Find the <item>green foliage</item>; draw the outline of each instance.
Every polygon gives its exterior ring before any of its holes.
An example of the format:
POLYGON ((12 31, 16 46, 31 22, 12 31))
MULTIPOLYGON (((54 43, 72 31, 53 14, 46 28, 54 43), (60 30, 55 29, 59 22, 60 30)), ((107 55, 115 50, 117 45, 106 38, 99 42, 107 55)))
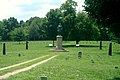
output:
POLYGON ((73 36, 74 37, 74 41, 75 39, 78 43, 80 40, 98 40, 100 36, 99 30, 95 23, 96 22, 91 21, 91 20, 85 12, 79 12, 77 15, 76 19, 76 23, 73 36), (80 35, 77 35, 78 34, 80 35))
POLYGON ((57 28, 60 22, 60 19, 59 19, 61 16, 61 11, 59 9, 55 9, 54 11, 54 9, 50 9, 50 10, 46 15, 48 21, 48 25, 47 30, 48 28, 48 34, 47 34, 50 40, 55 40, 56 38, 57 33, 58 35, 57 31, 57 28), (54 33, 54 34, 53 35, 53 33, 54 33))
POLYGON ((67 0, 66 2, 61 5, 60 9, 63 15, 63 25, 62 23, 63 29, 63 36, 65 40, 70 40, 71 39, 71 35, 74 33, 72 33, 75 27, 75 24, 76 12, 77 3, 75 1, 71 0, 67 0))
POLYGON ((3 20, 3 27, 2 36, 2 40, 11 40, 10 36, 10 32, 16 28, 19 28, 20 26, 17 20, 18 19, 13 18, 15 17, 10 17, 8 20, 6 19, 3 20))
POLYGON ((93 18, 100 24, 101 24, 106 27, 109 27, 111 31, 112 31, 116 34, 115 35, 119 36, 120 34, 119 28, 120 24, 120 18, 119 20, 120 14, 120 8, 119 10, 120 4, 119 6, 120 1, 118 0, 85 0, 85 12, 86 10, 88 14, 93 18))
POLYGON ((18 41, 22 41, 25 40, 26 36, 25 37, 25 33, 23 29, 24 28, 15 28, 14 30, 10 32, 10 36, 12 40, 18 41))
POLYGON ((3 30, 3 24, 0 20, 0 40, 2 40, 3 30))
POLYGON ((48 33, 48 22, 47 18, 41 18, 40 26, 39 29, 40 27, 39 34, 40 32, 39 38, 43 40, 49 39, 47 38, 49 37, 47 33, 48 33))
POLYGON ((13 18, 15 17, 11 17, 8 19, 8 23, 4 25, 7 25, 8 30, 10 30, 10 31, 15 29, 16 28, 20 27, 19 23, 18 23, 17 19, 13 18))
POLYGON ((72 15, 75 16, 76 12, 77 2, 76 2, 72 0, 66 0, 66 2, 62 4, 60 8, 62 11, 64 16, 72 15))
MULTIPOLYGON (((106 19, 101 17, 109 17, 105 15, 104 14, 104 9, 102 5, 105 1, 91 0, 86 0, 85 3, 85 9, 90 16, 89 16, 84 12, 78 12, 76 15, 76 12, 77 2, 76 2, 72 0, 66 0, 66 2, 61 5, 60 8, 54 9, 50 9, 50 10, 46 15, 46 17, 42 18, 36 17, 32 17, 28 20, 25 23, 22 19, 19 23, 14 17, 11 17, 2 21, 0 21, 0 40, 6 41, 11 40, 15 41, 26 40, 26 39, 31 40, 53 40, 53 44, 54 46, 54 41, 56 38, 57 32, 57 28, 60 23, 61 23, 62 27, 61 34, 63 36, 63 40, 74 40, 78 43, 81 40, 96 40, 100 39, 105 40, 109 40, 113 38, 116 38, 115 35, 119 36, 119 23, 114 23, 110 25, 107 25, 108 24, 107 21, 109 22, 108 18, 106 19), (104 26, 116 26, 110 29, 104 26), (111 32, 111 30, 115 30, 117 31, 115 34, 111 32), (101 25, 101 23, 105 24, 105 25, 101 25), (96 22, 98 23, 100 24, 96 24, 96 22), (102 6, 102 11, 101 9, 102 6)), ((111 21, 110 23, 112 23, 111 21)))
POLYGON ((32 40, 38 40, 39 32, 39 26, 38 25, 40 24, 37 24, 37 19, 36 21, 32 21, 29 28, 29 38, 32 40))
POLYGON ((42 39, 42 40, 47 38, 46 33, 47 22, 46 18, 32 17, 34 18, 32 18, 26 22, 27 24, 26 23, 27 26, 25 27, 28 27, 28 36, 30 40, 37 40, 42 39))

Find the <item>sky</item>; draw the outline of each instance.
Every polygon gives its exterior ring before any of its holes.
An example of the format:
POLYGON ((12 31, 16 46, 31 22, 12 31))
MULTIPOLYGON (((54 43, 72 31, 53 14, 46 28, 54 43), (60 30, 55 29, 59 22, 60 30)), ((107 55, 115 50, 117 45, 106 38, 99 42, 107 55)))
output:
MULTIPOLYGON (((50 9, 53 9, 60 8, 60 7, 63 2, 64 4, 66 0, 0 0, 0 21, 4 19, 7 19, 11 17, 15 17, 18 21, 23 20, 25 21, 30 19, 31 17, 35 17, 35 16, 39 17, 43 18, 41 17, 45 17, 46 13, 50 11, 50 9)), ((84 0, 73 0, 78 3, 77 11, 79 11, 83 10, 82 4, 83 6, 84 4, 84 0)))

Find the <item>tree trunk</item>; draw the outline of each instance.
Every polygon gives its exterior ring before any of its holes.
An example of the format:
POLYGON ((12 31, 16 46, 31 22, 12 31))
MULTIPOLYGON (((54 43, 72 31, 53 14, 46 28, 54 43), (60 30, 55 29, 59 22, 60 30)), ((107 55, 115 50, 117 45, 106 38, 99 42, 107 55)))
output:
POLYGON ((100 50, 102 50, 102 40, 100 40, 100 50))
POLYGON ((109 49, 109 55, 112 56, 112 42, 110 42, 109 49))
POLYGON ((54 46, 54 39, 53 41, 53 48, 54 46))
POLYGON ((76 40, 76 44, 79 44, 79 42, 80 41, 76 40))

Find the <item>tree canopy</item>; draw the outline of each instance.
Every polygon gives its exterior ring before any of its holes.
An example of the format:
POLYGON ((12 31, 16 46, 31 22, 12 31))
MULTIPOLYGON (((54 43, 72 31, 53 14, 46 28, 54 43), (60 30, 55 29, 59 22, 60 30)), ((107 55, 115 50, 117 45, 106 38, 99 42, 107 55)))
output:
POLYGON ((120 18, 119 20, 120 16, 120 0, 85 0, 85 4, 84 8, 85 6, 85 11, 94 19, 96 20, 98 24, 101 24, 106 27, 110 27, 108 28, 116 34, 114 35, 120 36, 120 29, 119 31, 120 27, 120 18))
POLYGON ((62 23, 63 29, 63 37, 67 40, 72 39, 72 36, 70 36, 74 33, 72 33, 75 26, 76 10, 77 4, 75 1, 71 0, 67 0, 66 2, 61 5, 60 9, 62 13, 63 17, 63 25, 62 23))
MULTIPOLYGON (((108 31, 110 30, 106 27, 102 29, 102 31, 100 30, 99 25, 96 24, 96 22, 100 24, 103 23, 105 27, 110 25, 111 29, 112 29, 116 31, 117 34, 119 31, 115 25, 117 25, 119 24, 115 21, 111 25, 110 22, 108 21, 113 21, 109 17, 109 20, 108 20, 104 18, 107 17, 100 13, 104 13, 103 12, 98 10, 100 7, 96 5, 97 4, 99 4, 102 8, 101 4, 100 4, 98 0, 86 0, 85 3, 86 4, 85 9, 88 12, 78 12, 78 14, 76 8, 78 3, 72 0, 66 0, 66 2, 61 5, 60 8, 54 9, 50 9, 50 12, 49 10, 44 18, 36 17, 32 17, 28 20, 24 22, 23 20, 19 21, 17 21, 17 19, 13 17, 0 21, 0 40, 8 40, 19 41, 28 39, 29 40, 53 40, 53 43, 58 33, 57 30, 58 25, 61 24, 62 27, 61 34, 63 36, 63 40, 73 40, 77 43, 81 40, 98 40, 100 37, 100 32, 102 35, 106 34, 107 30, 108 31), (95 5, 91 5, 91 4, 95 2, 95 3, 95 5), (102 15, 104 16, 102 19, 102 15), (116 28, 118 31, 115 30, 116 28), (94 1, 98 1, 98 2, 96 2, 94 1), (95 8, 96 10, 96 11, 94 10, 95 8), (108 24, 107 24, 108 22, 110 23, 108 24), (87 15, 89 14, 90 16, 87 15), (93 12, 90 12, 91 11, 93 12), (116 27, 113 27, 114 26, 116 27)), ((115 35, 109 32, 107 33, 111 35, 109 36, 113 36, 115 35)), ((102 1, 100 2, 105 2, 103 1, 102 1)), ((104 38, 103 38, 104 40, 106 39, 104 38)), ((101 25, 100 26, 101 28, 101 25)))

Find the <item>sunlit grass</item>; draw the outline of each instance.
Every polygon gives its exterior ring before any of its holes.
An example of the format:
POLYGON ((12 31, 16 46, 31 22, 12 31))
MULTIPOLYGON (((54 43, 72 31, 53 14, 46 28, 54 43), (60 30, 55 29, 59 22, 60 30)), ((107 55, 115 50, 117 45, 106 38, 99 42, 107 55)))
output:
MULTIPOLYGON (((49 52, 50 49, 54 49, 52 47, 48 47, 48 44, 52 42, 42 41, 38 41, 36 42, 30 42, 29 45, 29 50, 25 50, 25 48, 23 44, 17 44, 16 46, 20 45, 19 46, 20 48, 15 51, 14 51, 9 52, 8 50, 7 56, 2 56, 1 54, 0 59, 1 61, 4 60, 4 62, 0 62, 1 63, 7 65, 8 65, 7 61, 10 60, 8 56, 12 55, 12 57, 13 59, 18 61, 14 61, 11 63, 9 65, 12 64, 19 62, 22 62, 20 60, 26 61, 43 55, 50 54, 54 55, 55 54, 59 54, 59 56, 47 62, 30 70, 13 76, 6 79, 4 80, 40 80, 40 77, 43 75, 47 76, 48 80, 119 80, 120 78, 120 45, 116 43, 113 43, 113 55, 111 56, 108 55, 109 41, 104 41, 102 50, 99 50, 99 42, 95 41, 82 41, 78 44, 80 44, 80 47, 75 47, 75 42, 72 41, 64 42, 63 43, 65 49, 69 50, 69 52, 49 52), (80 59, 78 59, 78 52, 81 51, 82 53, 82 58, 80 59), (18 57, 17 53, 22 53, 26 55, 27 56, 18 57), (66 60, 67 55, 69 58, 66 60), (94 60, 94 63, 91 61, 94 60), (7 59, 4 58, 6 57, 7 59), (17 57, 19 58, 14 58, 17 57), (22 46, 24 47, 21 47, 22 46)), ((12 46, 11 49, 13 49, 12 46)), ((2 52, 1 53, 2 55, 2 52)))

